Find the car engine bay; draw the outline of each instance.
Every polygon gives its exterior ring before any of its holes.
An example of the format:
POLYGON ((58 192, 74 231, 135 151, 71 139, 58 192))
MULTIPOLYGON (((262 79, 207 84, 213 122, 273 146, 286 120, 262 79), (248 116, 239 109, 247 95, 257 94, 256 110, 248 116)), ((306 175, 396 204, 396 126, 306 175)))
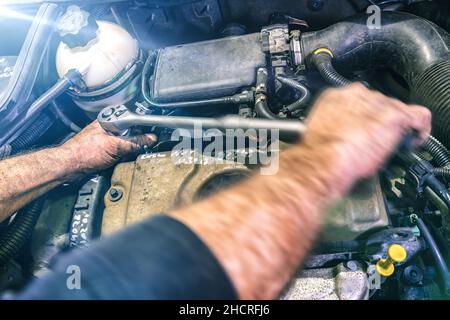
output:
POLYGON ((158 136, 157 144, 107 170, 78 182, 60 186, 23 208, 13 218, 0 223, 0 291, 20 289, 32 279, 52 270, 52 262, 59 253, 88 246, 93 241, 156 214, 193 203, 247 178, 262 164, 258 132, 249 136, 245 143, 208 156, 204 152, 211 141, 223 141, 223 130, 274 128, 280 130, 280 136, 269 136, 272 154, 282 152, 301 137, 299 124, 306 119, 316 98, 326 89, 358 82, 408 103, 422 104, 431 110, 433 117, 433 135, 416 152, 396 157, 374 178, 359 182, 350 195, 330 210, 319 241, 302 267, 279 298, 287 300, 345 300, 390 299, 413 300, 446 299, 450 298, 450 150, 450 7, 448 1, 288 0, 183 0, 27 1, 20 0, 0 5, 0 74, 0 159, 67 141, 96 118, 108 132, 122 136, 153 132, 158 136), (188 150, 178 162, 173 161, 173 148, 186 136, 190 140, 188 150), (199 125, 205 130, 215 128, 207 140, 190 133, 199 125), (173 138, 176 129, 183 129, 178 139, 173 138))

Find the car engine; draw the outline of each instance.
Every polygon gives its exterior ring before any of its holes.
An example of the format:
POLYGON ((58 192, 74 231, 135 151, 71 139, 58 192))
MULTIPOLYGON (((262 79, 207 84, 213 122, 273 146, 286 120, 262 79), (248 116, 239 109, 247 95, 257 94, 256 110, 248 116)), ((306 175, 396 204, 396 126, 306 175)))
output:
POLYGON ((8 1, 0 6, 0 38, 6 45, 0 45, 0 158, 67 141, 95 118, 111 134, 126 136, 152 132, 159 136, 157 145, 142 150, 137 157, 125 159, 113 168, 77 182, 58 187, 19 211, 13 218, 0 224, 0 290, 18 290, 34 278, 52 270, 52 263, 59 253, 89 246, 91 242, 158 213, 194 203, 249 177, 268 160, 263 156, 279 154, 301 138, 300 125, 306 119, 316 98, 326 89, 358 82, 408 103, 423 104, 433 113, 433 134, 419 150, 394 157, 377 176, 359 183, 349 195, 329 211, 319 242, 279 298, 286 300, 344 300, 391 299, 412 300, 445 299, 450 298, 450 191, 450 10, 448 1, 286 0, 275 1, 255 0, 140 0, 90 1, 8 1), (245 130, 245 141, 240 145, 226 143, 225 130, 245 130), (222 151, 206 152, 214 142, 226 146, 222 151), (278 129, 279 135, 271 131, 264 138, 262 129, 278 129), (180 141, 188 141, 188 145, 174 152, 180 141))

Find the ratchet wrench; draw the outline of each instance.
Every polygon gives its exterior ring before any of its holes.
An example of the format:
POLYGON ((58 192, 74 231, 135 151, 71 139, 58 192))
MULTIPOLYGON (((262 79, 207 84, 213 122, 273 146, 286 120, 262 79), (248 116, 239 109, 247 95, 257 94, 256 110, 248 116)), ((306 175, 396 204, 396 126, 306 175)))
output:
POLYGON ((302 137, 305 131, 305 126, 302 122, 293 120, 250 119, 232 115, 216 118, 188 117, 178 116, 152 115, 143 115, 132 112, 122 105, 118 106, 112 106, 104 108, 98 115, 98 120, 103 129, 113 134, 120 135, 126 133, 128 129, 135 126, 154 127, 163 127, 177 129, 194 129, 198 128, 207 129, 217 129, 221 131, 229 129, 241 129, 246 130, 250 129, 261 130, 279 130, 281 134, 287 134, 298 139, 302 137))

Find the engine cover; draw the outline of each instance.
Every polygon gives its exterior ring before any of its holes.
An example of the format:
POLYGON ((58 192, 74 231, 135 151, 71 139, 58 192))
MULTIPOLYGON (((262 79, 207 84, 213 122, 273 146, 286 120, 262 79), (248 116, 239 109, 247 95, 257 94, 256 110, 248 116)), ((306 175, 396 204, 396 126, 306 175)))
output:
MULTIPOLYGON (((123 163, 116 166, 112 177, 111 190, 105 196, 105 207, 102 226, 102 236, 118 230, 131 223, 137 222, 152 215, 167 212, 173 208, 188 205, 248 176, 251 172, 246 166, 233 162, 226 162, 219 164, 207 157, 202 158, 202 165, 191 163, 176 164, 172 161, 170 152, 139 156, 136 162, 123 163), (120 194, 120 198, 110 196, 120 194)), ((379 183, 373 180, 361 184, 348 198, 337 204, 327 217, 322 238, 324 242, 336 241, 353 240, 368 232, 388 225, 388 218, 379 183)))
POLYGON ((151 81, 151 95, 154 100, 160 102, 169 102, 177 100, 194 100, 231 95, 235 94, 242 88, 254 86, 256 82, 256 72, 258 68, 266 65, 266 57, 262 49, 260 33, 230 37, 214 40, 164 48, 158 51, 151 81))

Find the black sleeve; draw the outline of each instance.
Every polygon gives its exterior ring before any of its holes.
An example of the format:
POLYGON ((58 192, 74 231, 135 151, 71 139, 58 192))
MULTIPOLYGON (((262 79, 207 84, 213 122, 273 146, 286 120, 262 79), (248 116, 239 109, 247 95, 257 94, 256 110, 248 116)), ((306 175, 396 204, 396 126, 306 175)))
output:
POLYGON ((46 274, 43 278, 34 280, 24 291, 16 295, 8 295, 3 298, 10 299, 177 299, 237 299, 237 295, 227 275, 208 247, 188 228, 178 221, 167 216, 159 215, 100 241, 85 249, 77 249, 61 256, 56 263, 53 272, 46 274), (67 272, 69 266, 79 268, 81 289, 69 289, 72 280, 68 278, 73 274, 67 272))

